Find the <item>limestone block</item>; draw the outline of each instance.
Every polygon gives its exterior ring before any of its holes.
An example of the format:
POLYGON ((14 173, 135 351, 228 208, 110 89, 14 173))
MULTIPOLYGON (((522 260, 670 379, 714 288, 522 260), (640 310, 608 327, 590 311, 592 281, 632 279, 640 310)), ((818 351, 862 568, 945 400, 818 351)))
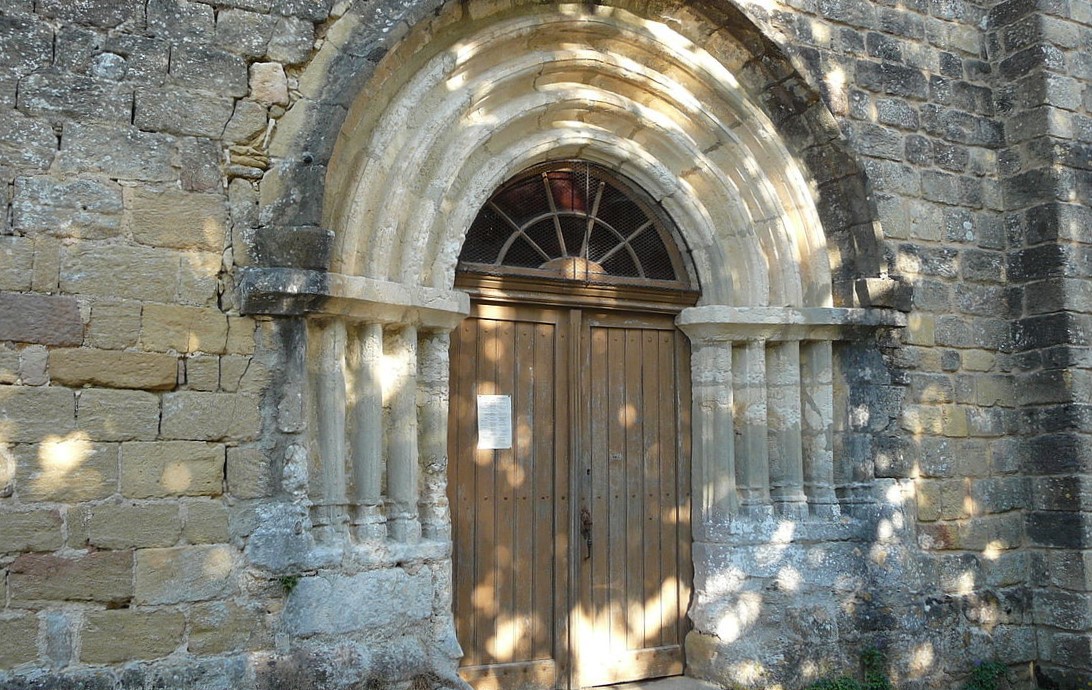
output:
POLYGON ((280 63, 273 62, 263 63, 258 62, 250 65, 250 97, 256 101, 268 105, 287 105, 289 101, 288 97, 287 80, 283 67, 280 63))
POLYGON ((944 480, 924 479, 918 481, 915 487, 915 492, 918 508, 918 519, 924 522, 957 519, 967 515, 969 503, 965 486, 963 480, 944 480))
POLYGON ((0 16, 0 71, 10 75, 15 80, 49 66, 53 56, 53 32, 49 25, 33 16, 22 17, 10 15, 0 16))
POLYGON ((125 245, 105 245, 83 242, 64 247, 62 252, 59 281, 61 289, 66 293, 98 295, 118 299, 129 299, 159 302, 174 302, 180 277, 180 255, 172 250, 125 245))
POLYGON ((288 15, 314 21, 321 21, 327 18, 335 0, 272 0, 272 8, 277 14, 288 15))
POLYGON ((0 236, 0 290, 11 291, 30 291, 32 283, 32 270, 34 258, 34 242, 28 238, 17 236, 0 236))
POLYGON ((181 441, 135 442, 123 444, 121 448, 121 491, 124 496, 132 498, 154 498, 174 496, 220 495, 223 490, 223 478, 225 451, 223 445, 181 441))
POLYGON ((218 305, 219 289, 220 285, 218 274, 221 268, 223 259, 221 252, 188 252, 183 258, 179 275, 178 288, 178 303, 214 307, 218 305))
POLYGON ((219 139, 234 110, 233 98, 170 87, 158 89, 139 89, 136 94, 135 123, 140 127, 177 135, 189 135, 219 139))
POLYGON ((167 390, 175 387, 177 380, 177 357, 165 354, 91 349, 87 348, 53 349, 49 357, 50 374, 53 381, 74 386, 95 385, 113 388, 126 388, 150 390, 167 390))
POLYGON ((226 492, 236 498, 260 498, 270 496, 273 490, 273 481, 271 463, 260 449, 236 447, 227 449, 226 468, 226 492))
POLYGON ((35 253, 32 279, 32 289, 36 291, 56 292, 59 284, 60 258, 61 243, 57 238, 42 235, 34 238, 34 249, 35 253))
POLYGON ((68 296, 5 293, 0 295, 0 341, 10 341, 59 346, 80 345, 83 340, 83 320, 76 300, 68 296))
POLYGON ((238 9, 226 9, 219 12, 216 19, 215 39, 218 44, 225 49, 250 57, 259 57, 264 55, 277 22, 277 17, 238 9))
MULTIPOLYGON (((310 531, 305 527, 310 523, 306 510, 297 505, 285 503, 262 503, 255 506, 253 526, 245 547, 245 555, 249 563, 277 572, 317 566, 313 555, 314 541, 310 531)), ((233 531, 238 532, 241 526, 232 524, 233 531)))
POLYGON ((37 11, 44 17, 55 18, 82 24, 105 28, 116 27, 128 21, 143 21, 143 2, 139 0, 84 0, 80 2, 72 2, 68 0, 42 0, 36 4, 37 11))
POLYGON ((191 42, 195 39, 204 40, 213 31, 214 12, 213 8, 205 4, 194 2, 174 0, 149 0, 147 10, 147 23, 150 34, 180 43, 191 42))
POLYGON ((256 136, 263 133, 267 127, 268 115, 266 107, 251 100, 238 100, 235 105, 234 111, 223 133, 224 140, 233 143, 250 141, 256 136))
POLYGON ((184 502, 184 523, 182 533, 186 540, 192 544, 210 544, 225 543, 229 541, 229 524, 227 507, 221 501, 209 500, 197 500, 184 502))
POLYGON ((26 117, 17 111, 9 111, 0 122, 0 167, 7 167, 23 169, 32 168, 45 170, 49 168, 57 148, 57 140, 49 123, 45 120, 26 117))
POLYGON ((108 349, 123 349, 135 346, 138 340, 140 324, 141 308, 140 304, 135 302, 96 302, 92 305, 90 322, 88 326, 88 344, 95 348, 108 349))
POLYGON ((181 528, 177 505, 169 504, 123 502, 99 504, 88 508, 89 519, 88 543, 96 548, 115 549, 161 547, 171 546, 177 543, 181 528))
POLYGON ((285 608, 283 622, 292 633, 305 636, 323 633, 335 634, 378 629, 393 626, 411 626, 424 623, 432 611, 432 594, 431 579, 427 571, 422 569, 415 574, 397 569, 371 571, 349 576, 331 574, 302 578, 292 591, 285 608), (368 606, 345 606, 342 601, 370 602, 368 606))
POLYGON ((256 438, 261 428, 261 418, 259 412, 259 399, 255 396, 241 394, 182 391, 164 396, 162 406, 161 437, 171 439, 208 440, 230 439, 235 440, 248 440, 256 438))
POLYGON ((56 510, 34 510, 19 512, 0 512, 0 553, 13 553, 27 551, 52 551, 60 548, 63 543, 61 530, 62 524, 60 513, 56 510))
POLYGON ((38 623, 37 617, 29 613, 0 616, 0 668, 11 668, 23 663, 35 660, 38 655, 37 645, 38 623))
POLYGON ((19 352, 15 345, 11 343, 5 343, 0 346, 0 384, 16 383, 18 380, 19 356, 19 352))
POLYGON ((183 189, 190 191, 217 191, 220 187, 222 181, 220 165, 220 149, 217 142, 209 139, 187 137, 180 142, 179 153, 180 180, 183 189))
POLYGON ((15 559, 9 570, 9 590, 13 602, 44 601, 71 601, 124 602, 131 598, 133 591, 133 554, 129 551, 101 551, 81 554, 71 558, 40 554, 25 554, 15 559))
POLYGON ((21 79, 17 102, 20 110, 30 115, 46 117, 55 120, 66 118, 82 120, 107 120, 117 123, 125 123, 129 121, 132 97, 132 86, 94 79, 80 75, 50 72, 39 72, 21 79))
POLYGON ((181 46, 172 51, 170 69, 170 76, 179 84, 186 87, 205 90, 215 93, 237 97, 247 95, 247 71, 246 62, 239 56, 223 51, 201 46, 181 46))
POLYGON ((40 444, 21 446, 16 450, 17 468, 17 492, 22 502, 43 501, 72 503, 105 498, 117 492, 117 444, 91 443, 81 431, 65 436, 49 436, 40 444))
POLYGON ((81 635, 82 640, 80 661, 87 663, 118 663, 134 659, 150 659, 169 655, 181 643, 185 622, 182 613, 171 610, 118 609, 113 610, 87 612, 81 635))
POLYGON ((218 389, 220 376, 220 357, 199 354, 190 356, 185 359, 185 382, 188 389, 202 391, 214 391, 218 389))
POLYGON ((48 378, 46 371, 48 356, 48 349, 41 345, 30 345, 23 348, 20 352, 19 377, 24 385, 38 386, 48 384, 48 378))
POLYGON ((209 545, 205 546, 190 546, 161 549, 144 549, 137 551, 135 577, 135 603, 140 604, 171 604, 189 601, 202 601, 223 597, 232 590, 233 549, 226 545, 209 545))
POLYGON ((77 404, 77 427, 87 433, 89 439, 105 441, 152 440, 158 435, 159 418, 159 398, 147 392, 100 389, 89 389, 81 392, 77 404))
POLYGON ((70 172, 83 171, 100 172, 112 178, 148 181, 166 181, 175 179, 177 175, 171 164, 177 143, 175 138, 165 134, 146 132, 131 126, 106 126, 88 123, 73 122, 66 124, 63 131, 57 165, 60 170, 70 172))
POLYGON ((15 229, 30 233, 47 233, 55 236, 91 239, 101 239, 117 236, 121 228, 122 196, 121 187, 114 182, 97 178, 77 178, 64 180, 45 176, 17 178, 12 206, 12 222, 15 229))
POLYGON ((228 318, 229 332, 225 351, 230 354, 249 355, 254 353, 256 337, 256 321, 251 317, 236 317, 232 316, 228 318))
POLYGON ((132 210, 130 229, 135 240, 141 243, 153 246, 206 251, 222 251, 224 244, 227 221, 227 210, 223 196, 218 194, 203 194, 172 190, 158 191, 136 189, 131 200, 132 210))
POLYGON ((306 61, 310 56, 314 46, 314 39, 315 27, 313 23, 296 17, 285 16, 279 18, 268 45, 266 53, 270 59, 287 64, 296 64, 306 61))
POLYGON ((47 437, 66 434, 75 428, 75 397, 71 390, 53 387, 47 388, 16 386, 0 386, 0 418, 3 422, 2 426, 4 439, 9 442, 37 442, 47 437))
POLYGON ((227 317, 217 309, 207 309, 175 305, 163 305, 149 304, 144 307, 142 315, 141 340, 144 349, 163 351, 171 350, 184 353, 197 352, 224 353, 228 332, 227 317))
POLYGON ((249 611, 230 602, 215 602, 195 605, 191 610, 190 619, 189 652, 196 654, 219 654, 245 649, 253 634, 260 626, 260 616, 255 612, 249 611))

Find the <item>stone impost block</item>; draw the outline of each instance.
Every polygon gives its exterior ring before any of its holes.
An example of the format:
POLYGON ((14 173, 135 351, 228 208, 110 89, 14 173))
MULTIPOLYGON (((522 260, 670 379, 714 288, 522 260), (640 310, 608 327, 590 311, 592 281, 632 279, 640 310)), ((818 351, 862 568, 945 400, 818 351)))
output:
POLYGON ((73 391, 57 387, 0 386, 0 433, 6 442, 36 442, 48 437, 71 432, 75 426, 75 397, 73 391))
POLYGON ((224 445, 184 441, 147 442, 124 443, 121 448, 121 492, 128 498, 154 498, 174 496, 218 495, 222 493, 225 456, 224 445))
POLYGON ((197 352, 224 353, 228 336, 228 318, 217 309, 169 305, 148 304, 144 308, 142 314, 141 343, 145 349, 161 351, 173 350, 182 353, 197 352))
POLYGON ((74 503, 105 498, 117 492, 117 444, 91 443, 81 432, 64 437, 51 437, 39 444, 17 448, 17 492, 20 499, 26 502, 42 501, 74 503))
POLYGON ((52 350, 49 357, 50 376, 54 382, 75 386, 94 385, 116 388, 163 390, 175 387, 177 380, 177 357, 165 354, 111 351, 82 348, 52 350))
POLYGON ((57 166, 61 170, 67 172, 87 171, 98 172, 115 179, 150 181, 169 181, 177 178, 177 173, 172 167, 172 161, 177 145, 176 139, 168 135, 143 131, 131 126, 106 126, 87 123, 76 122, 65 124, 57 166))
POLYGON ((58 510, 34 510, 21 512, 0 512, 0 554, 30 551, 52 551, 61 547, 63 543, 62 532, 62 520, 58 510))
POLYGON ((18 614, 0 616, 0 669, 11 668, 21 664, 35 660, 38 655, 37 645, 38 623, 37 617, 31 614, 18 614))
POLYGON ((137 503, 126 502, 100 504, 88 508, 88 538, 90 545, 104 549, 149 548, 173 546, 178 540, 181 528, 178 508, 173 504, 137 503))
POLYGON ((164 395, 161 429, 161 437, 171 439, 208 440, 251 440, 260 433, 261 423, 257 397, 241 394, 184 391, 164 395))
POLYGON ((87 389, 80 393, 77 406, 77 424, 79 429, 85 432, 91 440, 111 441, 152 440, 157 436, 159 424, 159 399, 156 395, 141 391, 130 391, 103 389, 87 389))
POLYGON ((139 604, 173 604, 182 602, 210 600, 222 597, 231 591, 233 579, 233 549, 226 545, 208 545, 158 549, 143 549, 138 551, 136 557, 135 588, 135 601, 139 604))
POLYGON ((428 571, 423 569, 412 575, 401 569, 371 571, 349 576, 334 575, 302 578, 293 590, 286 605, 283 619, 287 629, 304 637, 320 633, 337 634, 384 628, 394 625, 422 625, 431 613, 433 592, 428 571), (344 606, 344 600, 373 602, 371 606, 344 606))
POLYGON ((176 649, 181 642, 185 624, 184 616, 180 612, 169 610, 122 609, 88 612, 81 635, 82 645, 80 661, 87 663, 118 663, 134 659, 150 659, 166 656, 176 649))
POLYGON ((251 250, 255 264, 262 266, 287 267, 307 269, 324 270, 329 267, 333 243, 333 233, 329 230, 314 226, 297 226, 289 227, 269 226, 261 228, 255 233, 251 250))
POLYGON ((87 553, 71 558, 40 554, 26 554, 17 558, 9 568, 9 591, 13 602, 46 601, 90 601, 110 603, 128 602, 133 593, 133 554, 129 551, 101 551, 87 553))
POLYGON ((67 293, 97 295, 111 298, 130 299, 167 303, 175 301, 180 279, 180 254, 172 250, 125 245, 103 245, 95 243, 80 243, 65 247, 62 253, 59 280, 61 290, 67 293))
POLYGON ((220 252, 224 247, 227 212, 225 201, 222 195, 169 190, 160 192, 136 189, 133 194, 130 227, 135 241, 152 246, 220 252))
POLYGON ((184 502, 184 518, 183 535, 187 541, 193 544, 209 544, 226 543, 230 540, 228 513, 227 507, 221 502, 213 500, 196 500, 184 502))
POLYGON ((58 346, 79 346, 83 340, 83 323, 77 301, 71 297, 28 294, 1 293, 0 298, 0 341, 13 341, 58 346))
POLYGON ((189 652, 196 654, 219 654, 245 649, 253 634, 260 628, 260 615, 231 603, 216 602, 196 605, 191 609, 190 618, 189 652))

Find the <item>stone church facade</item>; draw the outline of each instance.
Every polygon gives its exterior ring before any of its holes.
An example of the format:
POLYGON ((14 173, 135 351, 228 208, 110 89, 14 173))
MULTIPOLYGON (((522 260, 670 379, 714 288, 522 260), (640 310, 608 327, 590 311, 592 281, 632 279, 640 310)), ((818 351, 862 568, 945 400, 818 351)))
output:
POLYGON ((1086 688, 1092 675, 1092 561, 1090 555, 1092 232, 1092 3, 1079 0, 672 0, 564 3, 497 0, 0 0, 0 688, 162 688, 569 688, 683 673, 729 688, 792 688, 858 669, 862 652, 881 649, 896 688, 955 688, 983 661, 1006 664, 1013 687, 1086 688), (593 228, 607 227, 605 198, 646 214, 608 250, 588 241, 593 228), (510 442, 482 443, 485 394, 509 404, 510 442), (535 191, 560 245, 551 249, 517 218, 535 191), (658 230, 647 268, 638 237, 658 230), (523 242, 542 257, 510 259, 523 242))

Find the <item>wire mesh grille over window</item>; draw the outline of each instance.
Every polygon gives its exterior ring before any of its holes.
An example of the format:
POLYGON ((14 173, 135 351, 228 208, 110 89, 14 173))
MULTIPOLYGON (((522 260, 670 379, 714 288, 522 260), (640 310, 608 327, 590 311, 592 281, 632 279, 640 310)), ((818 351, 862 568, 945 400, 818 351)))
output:
POLYGON ((539 166, 522 173, 503 185, 487 202, 469 229, 460 257, 460 269, 511 274, 546 274, 553 277, 592 282, 657 282, 685 288, 687 276, 664 214, 636 187, 603 168, 583 161, 562 161, 539 166))

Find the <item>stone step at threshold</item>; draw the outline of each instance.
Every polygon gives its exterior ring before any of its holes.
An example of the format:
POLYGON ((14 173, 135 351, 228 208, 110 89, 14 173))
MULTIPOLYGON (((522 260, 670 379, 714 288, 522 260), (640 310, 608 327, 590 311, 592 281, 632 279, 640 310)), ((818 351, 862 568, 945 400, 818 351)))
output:
POLYGON ((671 677, 619 684, 600 689, 601 690, 723 690, 719 685, 684 676, 671 677))

